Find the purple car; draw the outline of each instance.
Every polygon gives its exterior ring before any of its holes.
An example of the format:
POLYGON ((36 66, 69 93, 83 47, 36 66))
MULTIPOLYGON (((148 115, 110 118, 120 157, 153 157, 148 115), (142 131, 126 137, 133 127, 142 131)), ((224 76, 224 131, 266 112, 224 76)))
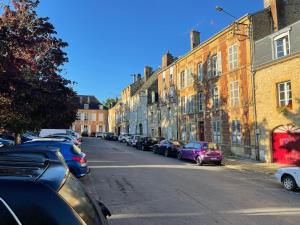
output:
POLYGON ((219 150, 218 145, 214 143, 202 142, 190 142, 178 151, 178 159, 187 159, 191 160, 196 161, 199 166, 203 165, 205 163, 213 163, 219 165, 221 165, 223 159, 223 155, 221 151, 219 150))

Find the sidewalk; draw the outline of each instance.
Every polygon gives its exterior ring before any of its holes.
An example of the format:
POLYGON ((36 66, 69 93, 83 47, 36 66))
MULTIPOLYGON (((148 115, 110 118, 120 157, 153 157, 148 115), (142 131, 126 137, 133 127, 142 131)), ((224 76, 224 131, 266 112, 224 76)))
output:
POLYGON ((284 165, 280 165, 272 163, 268 163, 260 162, 253 160, 249 159, 245 159, 234 157, 227 156, 223 161, 226 167, 232 169, 244 171, 249 171, 261 173, 270 175, 274 175, 279 168, 284 167, 286 166, 284 165))

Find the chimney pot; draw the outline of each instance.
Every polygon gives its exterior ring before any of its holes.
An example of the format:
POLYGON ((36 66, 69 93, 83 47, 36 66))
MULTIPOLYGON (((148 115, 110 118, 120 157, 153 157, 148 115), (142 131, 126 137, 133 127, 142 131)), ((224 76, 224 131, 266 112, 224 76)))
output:
POLYGON ((172 63, 174 59, 172 55, 168 52, 167 53, 163 55, 162 60, 162 69, 166 68, 167 67, 172 63))

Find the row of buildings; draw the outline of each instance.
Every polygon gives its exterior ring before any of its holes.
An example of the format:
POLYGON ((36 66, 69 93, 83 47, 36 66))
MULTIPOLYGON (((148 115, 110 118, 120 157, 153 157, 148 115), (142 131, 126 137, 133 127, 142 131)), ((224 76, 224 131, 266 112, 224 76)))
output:
POLYGON ((190 34, 190 41, 191 49, 183 56, 177 58, 168 52, 162 57, 162 63, 160 67, 153 70, 150 66, 145 66, 143 76, 139 75, 134 76, 134 81, 122 91, 119 100, 115 106, 108 110, 108 125, 109 131, 119 134, 124 133, 138 134, 155 137, 161 136, 186 142, 193 141, 210 141, 219 143, 223 152, 272 162, 295 164, 300 162, 300 81, 300 0, 264 0, 264 9, 256 13, 245 15, 206 41, 201 42, 200 32, 193 30, 190 34))

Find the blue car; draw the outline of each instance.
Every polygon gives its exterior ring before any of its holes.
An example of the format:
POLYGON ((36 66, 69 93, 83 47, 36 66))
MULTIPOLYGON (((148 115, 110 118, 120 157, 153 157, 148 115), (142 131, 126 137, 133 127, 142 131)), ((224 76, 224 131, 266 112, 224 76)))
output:
POLYGON ((36 140, 29 141, 22 144, 21 147, 45 146, 47 146, 55 147, 59 148, 72 174, 77 177, 82 177, 89 173, 89 169, 87 163, 86 154, 82 152, 80 148, 71 142, 61 139, 34 139, 36 140))

